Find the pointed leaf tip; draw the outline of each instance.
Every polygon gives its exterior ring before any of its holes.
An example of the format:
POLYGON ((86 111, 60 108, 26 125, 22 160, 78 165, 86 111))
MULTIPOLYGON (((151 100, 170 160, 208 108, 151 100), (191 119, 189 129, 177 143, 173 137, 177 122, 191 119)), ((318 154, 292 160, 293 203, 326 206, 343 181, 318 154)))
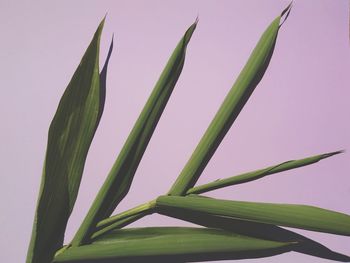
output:
POLYGON ((195 21, 187 30, 184 35, 183 40, 183 45, 186 47, 190 40, 197 26, 199 19, 198 21, 198 16, 195 21))
POLYGON ((114 42, 114 32, 111 39, 111 41, 110 46, 108 52, 105 63, 103 67, 103 70, 106 70, 107 67, 112 53, 113 52, 114 42))
POLYGON ((198 13, 194 23, 195 24, 197 25, 199 21, 199 15, 198 13))
POLYGON ((335 155, 340 154, 345 152, 345 150, 338 150, 340 151, 336 151, 328 153, 322 155, 322 159, 330 157, 335 155))
POLYGON ((103 18, 99 24, 97 31, 98 32, 99 32, 103 29, 107 14, 103 17, 103 18))
POLYGON ((287 19, 290 13, 293 3, 293 1, 291 1, 289 5, 283 10, 280 16, 282 18, 283 18, 282 22, 280 24, 280 28, 287 19))

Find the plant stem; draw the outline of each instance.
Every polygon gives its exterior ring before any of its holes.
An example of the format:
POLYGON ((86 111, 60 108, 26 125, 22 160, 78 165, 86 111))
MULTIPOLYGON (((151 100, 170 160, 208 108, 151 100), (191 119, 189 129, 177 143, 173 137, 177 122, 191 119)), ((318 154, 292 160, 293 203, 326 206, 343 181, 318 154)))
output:
POLYGON ((95 232, 92 236, 91 238, 93 239, 98 237, 105 233, 110 231, 114 229, 121 228, 134 222, 144 217, 145 216, 153 213, 155 208, 156 202, 157 201, 153 200, 146 203, 140 205, 128 210, 114 216, 108 218, 101 221, 97 224, 97 228, 95 232))

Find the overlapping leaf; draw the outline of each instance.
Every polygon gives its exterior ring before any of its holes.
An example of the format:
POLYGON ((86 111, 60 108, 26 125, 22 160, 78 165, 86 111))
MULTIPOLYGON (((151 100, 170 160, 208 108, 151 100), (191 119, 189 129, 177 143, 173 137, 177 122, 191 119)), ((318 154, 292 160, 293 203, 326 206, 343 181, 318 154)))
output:
POLYGON ((259 203, 251 202, 223 200, 209 198, 168 196, 162 196, 156 199, 156 210, 162 213, 162 210, 176 210, 180 213, 193 212, 199 212, 212 215, 224 216, 244 220, 283 226, 315 231, 350 236, 350 216, 345 214, 315 207, 311 206, 286 204, 259 203))
POLYGON ((105 235, 94 242, 90 245, 86 245, 70 248, 56 257, 54 262, 143 262, 183 262, 246 258, 269 256, 289 251, 296 242, 281 242, 271 241, 249 237, 215 229, 201 228, 161 227, 159 228, 149 228, 118 230, 105 235))
POLYGON ((88 242, 93 230, 98 222, 103 219, 108 217, 128 192, 138 166, 169 98, 181 73, 184 64, 186 49, 192 35, 196 27, 197 20, 186 32, 175 49, 168 62, 132 130, 128 138, 103 185, 93 203, 88 213, 73 240, 71 245, 76 246, 88 242))
POLYGON ((178 213, 178 211, 170 210, 163 210, 163 214, 175 218, 186 221, 206 227, 220 229, 242 235, 266 240, 282 242, 296 242, 297 244, 291 248, 293 251, 321 258, 343 262, 350 262, 350 257, 346 255, 333 251, 325 246, 311 239, 286 229, 274 225, 241 220, 235 218, 225 217, 204 213, 188 211, 185 213, 178 213))
POLYGON ((97 30, 79 65, 65 91, 49 129, 47 149, 39 196, 30 245, 27 256, 27 263, 45 263, 50 262, 54 254, 63 244, 64 233, 68 219, 72 210, 77 196, 87 154, 103 110, 104 98, 100 95, 104 93, 108 58, 104 67, 104 74, 99 75, 99 52, 100 38, 104 23, 103 19, 97 30))
POLYGON ((197 146, 192 155, 168 193, 170 195, 185 195, 188 190, 194 186, 207 164, 215 152, 224 137, 239 114, 263 76, 268 66, 273 53, 282 16, 291 9, 289 5, 269 26, 264 32, 234 84, 197 146))
POLYGON ((125 211, 121 213, 105 219, 101 221, 97 224, 96 230, 92 236, 92 240, 114 229, 118 229, 123 227, 147 215, 154 213, 155 201, 151 201, 144 204, 138 206, 129 210, 125 211))
POLYGON ((284 226, 350 236, 350 216, 340 213, 310 206, 219 200, 202 196, 196 194, 228 186, 255 180, 271 174, 311 164, 338 153, 336 152, 286 162, 259 170, 213 182, 205 185, 194 187, 195 183, 265 73, 273 53, 279 29, 289 13, 290 5, 270 25, 263 34, 239 76, 185 167, 167 195, 108 218, 119 203, 127 194, 138 166, 159 120, 183 68, 187 46, 196 27, 197 21, 188 29, 174 51, 168 62, 108 176, 71 244, 62 248, 65 228, 77 195, 87 153, 103 111, 106 88, 107 67, 113 46, 112 42, 105 65, 100 75, 98 66, 100 37, 103 26, 103 20, 96 32, 93 39, 63 96, 50 127, 46 158, 32 237, 27 259, 27 263, 70 262, 110 263, 115 262, 185 262, 253 258, 269 256, 293 250, 298 252, 329 259, 348 262, 349 257, 335 252, 316 242, 278 226, 284 226), (178 227, 130 229, 124 230, 118 229, 154 212, 195 223, 208 228, 182 228, 178 227))

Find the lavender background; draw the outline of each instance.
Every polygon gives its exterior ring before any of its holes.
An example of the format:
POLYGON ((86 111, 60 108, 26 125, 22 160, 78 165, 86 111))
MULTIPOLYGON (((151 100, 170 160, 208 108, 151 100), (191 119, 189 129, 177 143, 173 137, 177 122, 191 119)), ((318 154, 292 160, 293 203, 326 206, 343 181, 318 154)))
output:
MULTIPOLYGON (((47 130, 60 98, 92 36, 100 20, 108 12, 101 48, 102 65, 113 31, 115 35, 115 49, 110 63, 105 112, 89 154, 76 206, 67 230, 66 241, 70 240, 102 183, 170 54, 183 33, 199 14, 200 22, 189 46, 184 70, 137 172, 131 191, 118 210, 129 208, 166 192, 187 160, 234 81, 263 31, 289 2, 268 0, 260 1, 184 1, 82 1, 22 1, 0 0, 0 53, 1 101, 0 158, 1 162, 0 193, 1 257, 3 262, 23 262, 30 236, 46 144, 47 130)), ((288 160, 340 149, 350 149, 349 91, 350 73, 348 22, 348 0, 326 1, 296 0, 290 17, 281 29, 272 61, 263 79, 206 169, 199 182, 203 183, 288 160)), ((305 203, 350 214, 350 171, 349 152, 311 166, 279 174, 254 182, 213 192, 212 196, 230 199, 287 203, 305 203)), ((297 230, 337 251, 350 254, 350 238, 297 230)), ((331 262, 294 252, 270 258, 250 260, 244 262, 331 262)), ((185 223, 155 215, 146 218, 133 225, 185 225, 185 223)))

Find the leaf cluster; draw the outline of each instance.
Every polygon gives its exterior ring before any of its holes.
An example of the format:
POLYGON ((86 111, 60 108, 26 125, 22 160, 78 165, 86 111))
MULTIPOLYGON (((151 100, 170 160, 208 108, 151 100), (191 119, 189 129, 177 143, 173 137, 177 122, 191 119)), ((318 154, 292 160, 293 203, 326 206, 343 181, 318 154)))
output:
POLYGON ((88 151, 103 112, 108 62, 114 46, 112 41, 103 70, 99 70, 99 47, 104 21, 103 19, 62 97, 49 129, 47 149, 39 196, 31 240, 26 263, 71 262, 139 262, 143 261, 162 262, 187 262, 265 257, 291 251, 339 261, 350 261, 349 257, 333 251, 319 243, 281 227, 289 227, 341 235, 350 236, 350 216, 342 213, 305 205, 263 203, 216 199, 200 195, 213 190, 248 182, 270 175, 312 164, 342 152, 338 151, 285 162, 202 185, 195 184, 228 131, 263 77, 271 60, 280 28, 289 14, 291 6, 288 6, 265 30, 241 72, 185 166, 167 193, 141 205, 113 216, 113 211, 128 193, 139 164, 165 107, 180 76, 184 65, 187 47, 196 28, 198 20, 188 28, 174 50, 114 164, 72 241, 64 247, 63 242, 65 229, 76 199, 88 151), (123 228, 153 212, 196 224, 200 227, 173 227, 123 228))

